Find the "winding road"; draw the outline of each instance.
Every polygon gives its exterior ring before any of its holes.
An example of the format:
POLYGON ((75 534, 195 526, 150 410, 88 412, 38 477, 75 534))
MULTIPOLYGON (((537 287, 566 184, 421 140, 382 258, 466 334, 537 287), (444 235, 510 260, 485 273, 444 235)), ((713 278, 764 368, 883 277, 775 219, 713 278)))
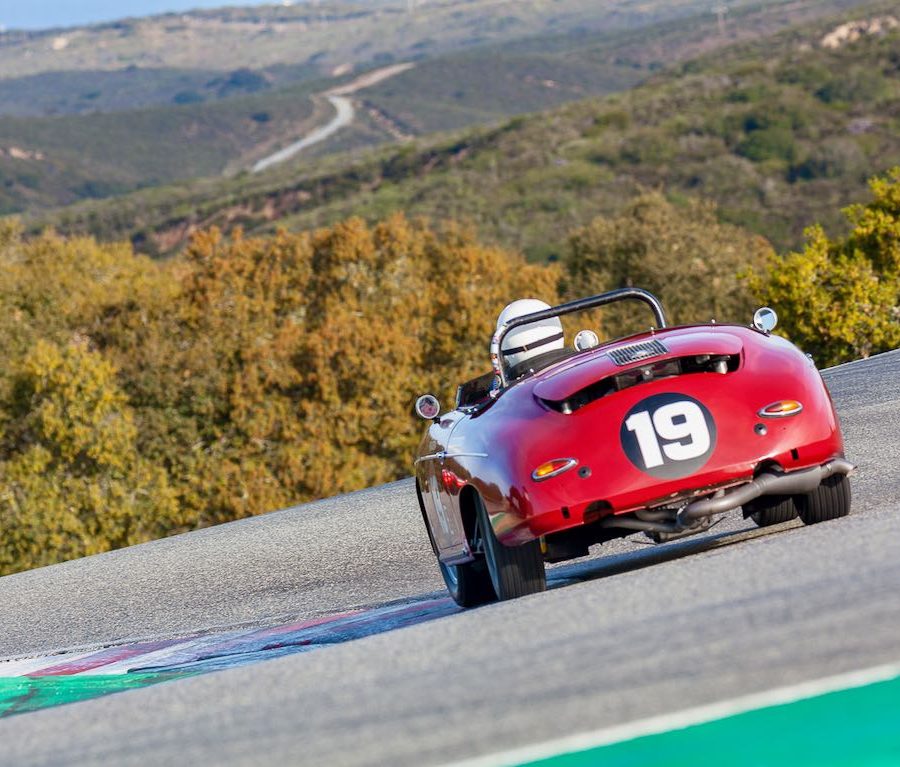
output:
POLYGON ((355 111, 352 100, 348 96, 411 69, 414 65, 410 63, 402 63, 378 69, 363 75, 349 83, 329 90, 322 94, 331 104, 335 111, 335 116, 326 124, 308 133, 302 138, 256 162, 252 167, 253 174, 290 159, 309 147, 324 141, 353 122, 355 118, 355 111))
POLYGON ((282 656, 83 702, 0 719, 0 765, 155 765, 188 764, 434 765, 487 756, 487 764, 504 763, 503 751, 678 712, 900 660, 900 398, 900 351, 825 371, 846 435, 848 456, 861 466, 854 482, 854 512, 851 517, 807 528, 794 523, 764 530, 732 518, 703 535, 660 546, 624 541, 598 548, 592 558, 552 568, 549 592, 465 612, 448 608, 409 480, 86 559, 0 578, 0 657, 26 659, 66 650, 83 651, 131 642, 268 627, 300 621, 305 627, 339 613, 415 609, 417 604, 446 605, 404 629, 388 623, 371 635, 332 632, 300 647, 282 647, 282 656))

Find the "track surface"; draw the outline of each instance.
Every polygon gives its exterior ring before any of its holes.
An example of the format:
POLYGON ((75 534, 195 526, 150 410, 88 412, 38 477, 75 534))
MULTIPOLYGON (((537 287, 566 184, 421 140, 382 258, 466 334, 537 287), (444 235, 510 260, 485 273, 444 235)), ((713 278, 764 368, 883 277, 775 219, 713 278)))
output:
MULTIPOLYGON (((556 587, 549 592, 310 652, 0 721, 0 764, 161 764, 184 763, 433 764, 474 756, 900 659, 900 351, 826 372, 846 434, 848 456, 862 467, 854 480, 854 515, 809 529, 794 525, 761 532, 735 519, 704 536, 661 547, 624 544, 597 549, 597 557, 553 570, 556 587)), ((0 579, 0 657, 33 654, 140 638, 162 638, 209 628, 273 624, 440 591, 440 585, 408 481, 126 550, 0 579)))

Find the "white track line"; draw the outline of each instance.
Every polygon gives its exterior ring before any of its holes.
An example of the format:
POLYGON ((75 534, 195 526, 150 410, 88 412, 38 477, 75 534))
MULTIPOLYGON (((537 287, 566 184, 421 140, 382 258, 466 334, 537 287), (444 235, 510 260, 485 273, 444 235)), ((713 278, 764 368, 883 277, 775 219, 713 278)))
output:
POLYGON ((97 650, 93 650, 74 653, 66 653, 11 660, 0 660, 0 678, 21 677, 53 666, 62 663, 77 661, 95 654, 97 650))
POLYGON ((751 711, 812 698, 838 691, 862 687, 900 677, 900 663, 893 663, 773 689, 728 700, 569 736, 554 740, 449 764, 444 767, 509 767, 623 742, 646 736, 677 730, 726 718, 751 711))

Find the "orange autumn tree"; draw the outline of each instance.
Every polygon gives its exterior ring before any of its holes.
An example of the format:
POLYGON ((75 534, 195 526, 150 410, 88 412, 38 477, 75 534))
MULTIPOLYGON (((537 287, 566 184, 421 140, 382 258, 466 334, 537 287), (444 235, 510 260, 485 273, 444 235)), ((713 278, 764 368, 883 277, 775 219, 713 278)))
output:
POLYGON ((316 232, 249 238, 235 231, 229 239, 214 231, 197 234, 183 258, 165 266, 179 286, 176 299, 118 313, 102 333, 102 346, 119 365, 139 421, 143 451, 168 470, 194 525, 205 525, 271 510, 291 503, 361 488, 406 475, 423 425, 410 415, 415 396, 429 389, 450 403, 457 382, 489 369, 487 346, 497 313, 507 301, 526 294, 556 300, 556 271, 528 264, 508 252, 478 245, 469 233, 452 226, 439 233, 397 215, 373 228, 356 218, 316 232))
POLYGON ((416 395, 432 390, 450 405, 458 383, 489 369, 488 344, 497 314, 508 301, 524 295, 556 300, 557 271, 530 264, 503 250, 478 245, 470 233, 453 226, 439 234, 397 215, 371 229, 356 218, 311 236, 312 268, 302 356, 305 362, 300 402, 305 439, 300 441, 301 488, 312 496, 362 487, 408 474, 412 452, 423 426, 409 417, 416 395))
POLYGON ((10 572, 270 510, 294 503, 406 476, 423 426, 411 413, 416 395, 433 390, 450 406, 457 382, 488 370, 488 342, 496 316, 507 301, 528 295, 556 301, 557 270, 527 264, 517 255, 478 244, 470 233, 451 224, 438 231, 396 216, 374 227, 355 218, 320 231, 249 238, 238 231, 227 238, 215 230, 198 234, 184 255, 164 263, 136 256, 127 244, 100 244, 89 238, 24 237, 17 224, 0 224, 0 520, 4 529, 0 571, 10 572))

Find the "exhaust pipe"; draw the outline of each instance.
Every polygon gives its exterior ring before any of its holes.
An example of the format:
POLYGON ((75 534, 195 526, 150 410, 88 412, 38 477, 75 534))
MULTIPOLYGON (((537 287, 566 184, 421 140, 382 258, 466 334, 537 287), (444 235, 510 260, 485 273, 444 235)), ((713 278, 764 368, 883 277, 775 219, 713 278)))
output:
POLYGON ((765 472, 746 484, 721 496, 692 502, 679 511, 677 515, 677 523, 684 527, 689 527, 699 519, 733 510, 763 495, 794 495, 812 492, 827 478, 835 474, 849 475, 856 467, 844 458, 837 458, 823 465, 785 474, 765 472))

